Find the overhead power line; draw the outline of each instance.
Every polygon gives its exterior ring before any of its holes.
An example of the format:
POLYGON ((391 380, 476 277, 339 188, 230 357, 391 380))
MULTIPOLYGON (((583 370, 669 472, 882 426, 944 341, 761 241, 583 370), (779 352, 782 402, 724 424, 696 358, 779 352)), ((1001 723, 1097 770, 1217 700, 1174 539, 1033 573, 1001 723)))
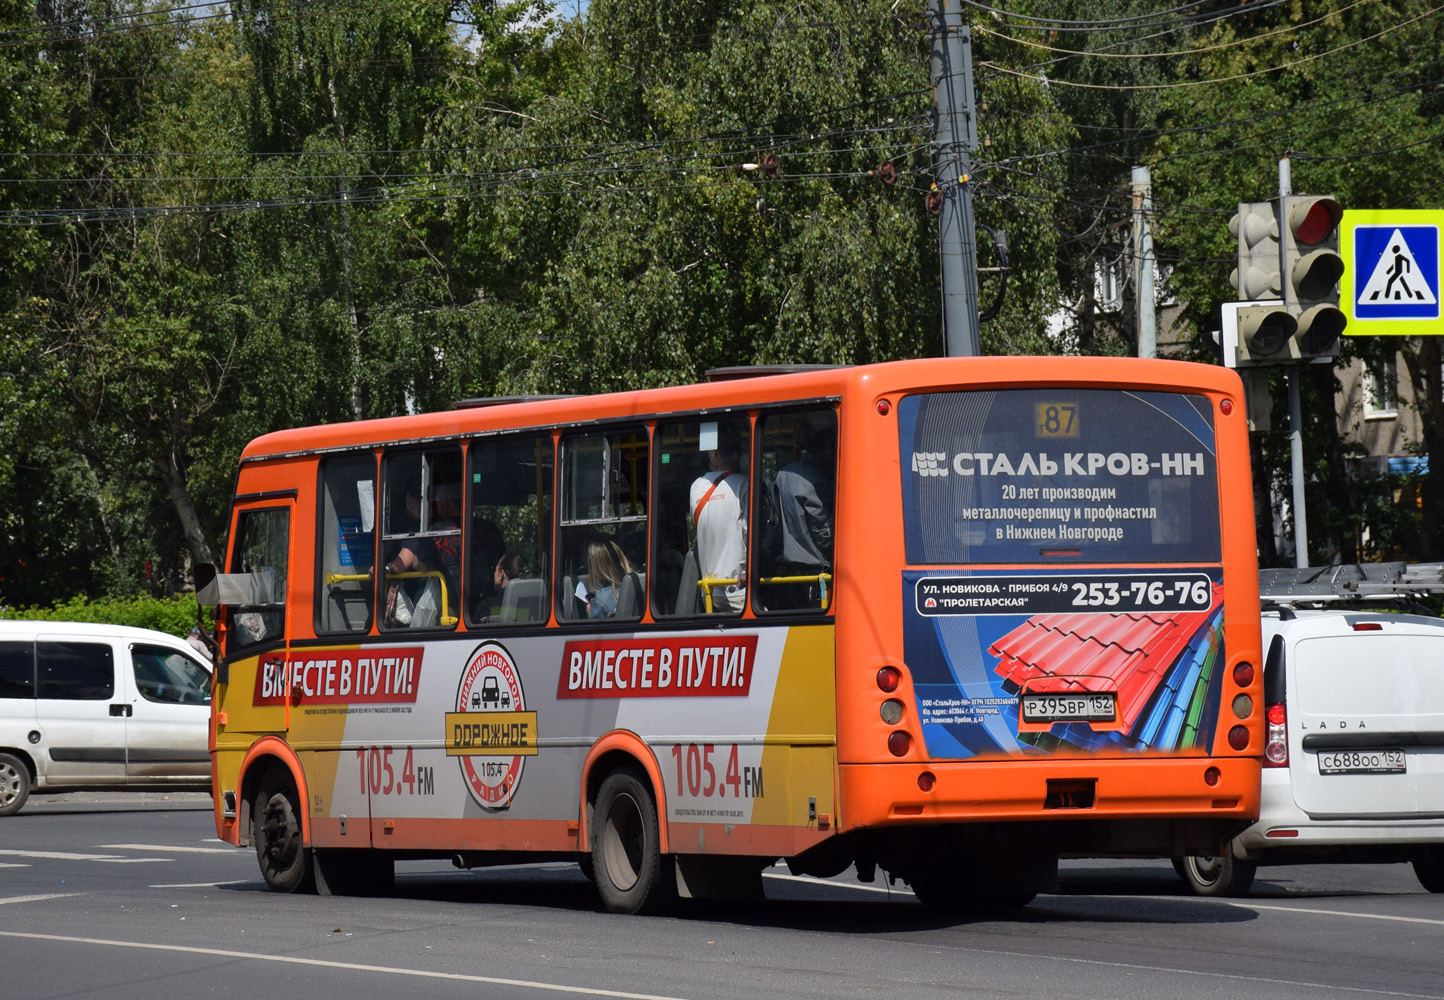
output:
POLYGON ((1377 39, 1429 17, 1444 9, 1444 3, 1420 15, 1390 26, 1372 35, 1343 44, 1331 49, 1286 62, 1252 71, 1228 76, 1154 84, 1142 83, 1123 85, 1087 83, 1043 76, 1010 69, 991 62, 981 64, 996 72, 1029 79, 1048 84, 1082 89, 1112 91, 1169 90, 1237 81, 1302 65, 1324 57, 1336 54, 1377 39))

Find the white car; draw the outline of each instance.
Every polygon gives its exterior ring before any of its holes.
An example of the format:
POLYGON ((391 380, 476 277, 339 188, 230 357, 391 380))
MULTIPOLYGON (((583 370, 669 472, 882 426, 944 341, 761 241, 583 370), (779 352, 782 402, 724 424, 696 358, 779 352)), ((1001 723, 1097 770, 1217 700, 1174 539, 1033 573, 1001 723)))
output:
POLYGON ((1224 856, 1177 858, 1173 864, 1200 895, 1243 895, 1249 890, 1259 864, 1295 864, 1311 862, 1411 862, 1422 885, 1431 892, 1444 892, 1444 618, 1348 608, 1309 610, 1268 606, 1267 588, 1262 622, 1267 735, 1259 821, 1234 838, 1224 856))
POLYGON ((0 621, 0 817, 19 812, 32 791, 103 790, 210 790, 209 722, 211 691, 210 670, 185 641, 161 632, 120 626, 42 621, 0 621))

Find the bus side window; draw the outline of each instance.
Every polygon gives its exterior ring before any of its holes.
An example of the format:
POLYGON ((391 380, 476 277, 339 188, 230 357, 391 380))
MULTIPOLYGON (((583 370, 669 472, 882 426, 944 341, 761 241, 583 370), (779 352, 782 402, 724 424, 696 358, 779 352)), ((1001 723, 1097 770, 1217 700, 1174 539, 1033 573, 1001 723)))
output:
POLYGON ((250 603, 227 605, 231 630, 236 648, 280 640, 284 632, 288 569, 289 509, 269 508, 243 511, 237 518, 236 540, 229 572, 251 577, 250 603))
POLYGON ((382 628, 455 627, 461 600, 462 504, 462 457, 459 448, 450 447, 431 451, 387 453, 383 465, 384 496, 382 521, 383 569, 378 574, 383 601, 382 628))
POLYGON ((551 555, 554 449, 550 433, 481 438, 471 441, 468 449, 470 496, 469 537, 467 557, 467 618, 470 625, 543 624, 547 623, 551 555))
POLYGON ((748 501, 751 460, 749 420, 744 416, 721 416, 717 418, 659 424, 656 435, 657 467, 656 552, 653 567, 653 611, 659 617, 678 615, 738 615, 746 602, 748 501))
POLYGON ((647 519, 649 507, 649 439, 645 428, 579 434, 563 439, 559 577, 556 595, 559 620, 640 619, 645 607, 647 560, 647 519))
POLYGON ((329 459, 322 464, 321 529, 318 534, 317 560, 321 576, 318 592, 317 631, 323 633, 364 633, 369 631, 373 615, 374 591, 372 575, 375 561, 376 457, 367 453, 329 459))
POLYGON ((796 611, 824 611, 830 605, 833 588, 837 424, 835 411, 831 407, 784 413, 765 414, 758 422, 757 470, 754 511, 756 568, 753 608, 759 612, 796 611))

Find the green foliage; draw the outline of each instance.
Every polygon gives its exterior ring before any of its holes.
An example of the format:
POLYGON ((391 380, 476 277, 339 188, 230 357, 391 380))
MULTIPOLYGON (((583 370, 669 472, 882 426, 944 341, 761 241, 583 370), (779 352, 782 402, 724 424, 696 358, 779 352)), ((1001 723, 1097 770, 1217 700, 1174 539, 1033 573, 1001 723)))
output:
POLYGON ((146 596, 92 599, 80 596, 58 601, 48 607, 0 608, 0 619, 41 621, 80 622, 129 626, 155 630, 182 637, 197 624, 195 595, 188 594, 169 599, 146 596))

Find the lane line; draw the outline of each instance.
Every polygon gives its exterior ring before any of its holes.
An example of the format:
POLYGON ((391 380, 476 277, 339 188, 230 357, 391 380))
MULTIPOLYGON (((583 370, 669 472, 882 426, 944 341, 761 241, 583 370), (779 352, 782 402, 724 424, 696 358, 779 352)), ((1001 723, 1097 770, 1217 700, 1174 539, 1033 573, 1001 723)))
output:
POLYGON ((170 884, 157 884, 148 886, 148 888, 157 889, 209 888, 231 885, 251 883, 258 883, 262 880, 255 879, 194 883, 170 884))
POLYGON ((136 858, 113 857, 109 858, 100 858, 92 859, 103 863, 126 864, 155 863, 173 863, 175 859, 150 857, 136 858))
POLYGON ((174 853, 192 853, 231 854, 239 856, 247 856, 250 852, 240 848, 216 848, 147 844, 120 843, 116 844, 97 845, 98 849, 152 851, 174 853))
POLYGON ((118 857, 113 855, 103 855, 63 852, 32 851, 12 849, 0 849, 0 855, 6 856, 56 860, 87 861, 112 860, 118 857))
POLYGON ((1412 923, 1440 926, 1444 926, 1444 919, 1421 918, 1404 916, 1329 910, 1323 909, 1260 904, 1251 903, 1244 900, 1234 900, 1240 905, 1253 909, 1292 913, 1300 913, 1412 923))
MULTIPOLYGON (((1089 894, 1091 898, 1106 898, 1119 900, 1144 899, 1159 901, 1174 901, 1185 900, 1189 902, 1219 904, 1272 912, 1297 913, 1444 926, 1444 919, 1415 917, 1268 904, 1253 902, 1246 898, 1229 898, 1186 896, 1157 896, 1102 894, 1089 894)), ((1075 899, 1084 897, 1068 896, 1049 896, 1048 899, 1075 899)))
POLYGON ((572 986, 545 982, 401 968, 208 948, 22 932, 0 931, 0 938, 7 938, 179 953, 221 958, 244 959, 282 964, 385 974, 428 979, 501 985, 580 995, 619 998, 623 1000, 684 1000, 678 997, 572 986))
POLYGON ((0 862, 0 868, 22 868, 31 867, 30 865, 21 863, 0 862))
POLYGON ((51 894, 40 894, 6 898, 0 897, 0 904, 4 904, 23 903, 64 898, 81 895, 80 893, 55 893, 51 894))

